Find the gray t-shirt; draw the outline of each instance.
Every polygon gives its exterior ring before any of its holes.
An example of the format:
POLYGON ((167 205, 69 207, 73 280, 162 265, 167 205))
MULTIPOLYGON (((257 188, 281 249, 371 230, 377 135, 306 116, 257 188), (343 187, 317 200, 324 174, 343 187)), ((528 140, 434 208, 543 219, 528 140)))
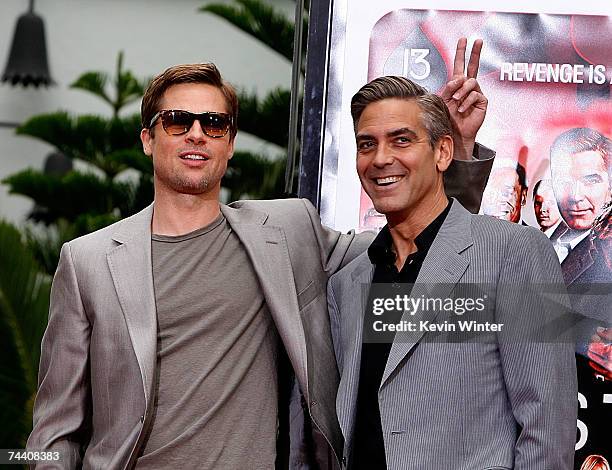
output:
POLYGON ((251 262, 242 244, 225 219, 221 214, 215 221, 205 227, 188 234, 176 237, 152 235, 153 272, 158 324, 158 362, 153 419, 142 454, 137 463, 138 468, 265 469, 275 468, 278 401, 277 360, 279 342, 277 333, 251 262))

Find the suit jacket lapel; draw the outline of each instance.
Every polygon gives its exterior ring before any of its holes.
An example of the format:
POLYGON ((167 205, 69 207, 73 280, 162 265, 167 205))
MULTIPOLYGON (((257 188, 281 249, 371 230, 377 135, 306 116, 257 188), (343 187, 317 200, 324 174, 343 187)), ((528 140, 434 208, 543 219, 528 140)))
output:
POLYGON ((570 251, 568 255, 561 264, 562 271, 565 283, 569 286, 589 268, 594 262, 594 261, 591 251, 595 249, 592 242, 590 239, 590 232, 586 238, 581 241, 570 251))
POLYGON ((228 222, 243 244, 248 254, 256 272, 268 306, 295 372, 297 379, 303 387, 302 391, 308 400, 307 359, 305 335, 300 317, 294 278, 285 233, 279 226, 264 225, 268 217, 265 213, 249 209, 221 206, 221 210, 228 222))
POLYGON ((353 288, 346 292, 344 297, 338 300, 340 308, 343 309, 341 330, 349 332, 346 350, 342 354, 343 359, 341 379, 337 397, 339 422, 344 435, 347 436, 347 446, 351 445, 350 440, 356 406, 359 379, 360 375, 360 363, 362 348, 363 325, 368 293, 368 287, 372 281, 374 269, 366 253, 359 256, 361 261, 350 274, 350 284, 353 288), (359 295, 354 295, 355 291, 359 292, 359 295))
MULTIPOLYGON (((569 252, 565 259, 561 262, 561 266, 565 284, 569 286, 595 262, 591 252, 594 248, 590 238, 590 232, 586 238, 582 240, 572 249, 569 252)), ((562 236, 570 230, 564 222, 561 222, 549 239, 554 243, 562 236)))
POLYGON ((107 260, 115 288, 125 319, 135 354, 141 371, 147 409, 149 408, 153 387, 156 359, 157 323, 153 283, 151 252, 151 220, 153 212, 153 205, 149 205, 146 209, 122 222, 112 237, 119 245, 107 251, 107 260))
MULTIPOLYGON (((470 264, 460 253, 473 244, 471 235, 470 220, 471 214, 455 200, 424 261, 411 294, 412 298, 427 297, 431 296, 444 299, 448 297, 470 264)), ((418 328, 413 332, 400 332, 396 333, 381 382, 381 388, 402 361, 422 338, 426 331, 418 328)), ((413 316, 405 312, 401 321, 434 321, 439 312, 424 310, 413 316)))

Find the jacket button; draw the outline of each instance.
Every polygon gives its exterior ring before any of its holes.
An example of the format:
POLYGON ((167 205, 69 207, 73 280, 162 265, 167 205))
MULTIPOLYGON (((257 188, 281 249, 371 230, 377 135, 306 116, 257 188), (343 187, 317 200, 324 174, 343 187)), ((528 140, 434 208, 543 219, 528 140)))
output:
POLYGON ((315 401, 311 401, 310 406, 313 407, 317 405, 318 403, 315 401))
POLYGON ((144 423, 144 416, 143 414, 140 418, 141 423, 144 423))
POLYGON ((342 459, 342 465, 345 466, 346 466, 346 462, 347 462, 346 456, 343 456, 342 459))

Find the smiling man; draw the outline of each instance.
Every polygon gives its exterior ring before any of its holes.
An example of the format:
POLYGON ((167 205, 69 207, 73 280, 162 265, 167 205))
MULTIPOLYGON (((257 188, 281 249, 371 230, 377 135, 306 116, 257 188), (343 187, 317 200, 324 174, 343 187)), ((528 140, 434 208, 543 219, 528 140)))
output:
POLYGON ((564 132, 556 138, 550 150, 550 161, 553 189, 559 210, 565 224, 558 227, 551 237, 561 263, 566 282, 569 286, 593 264, 589 235, 595 220, 603 211, 604 207, 611 199, 612 169, 612 141, 595 130, 587 128, 575 128, 564 132))
POLYGON ((354 94, 351 104, 357 147, 356 168, 362 185, 377 211, 386 216, 387 224, 365 252, 329 279, 328 294, 332 332, 341 376, 337 400, 338 417, 345 441, 345 460, 350 469, 380 469, 415 470, 507 468, 571 470, 576 430, 576 376, 572 343, 544 343, 527 339, 511 325, 533 325, 534 318, 548 319, 560 310, 531 288, 533 284, 554 286, 561 296, 555 299, 567 304, 559 265, 548 239, 534 228, 469 213, 458 201, 445 195, 444 174, 451 162, 454 150, 450 114, 442 99, 404 77, 377 77, 354 94), (443 300, 463 300, 462 304, 484 302, 489 315, 474 316, 476 323, 493 318, 502 325, 497 333, 485 333, 466 344, 450 336, 445 341, 430 333, 435 330, 450 332, 457 319, 454 312, 435 308, 410 312, 400 308, 382 313, 373 306, 391 305, 393 299, 381 297, 381 285, 390 286, 391 295, 401 291, 415 299, 428 299, 432 292, 443 300), (454 299, 472 285, 489 293, 482 298, 454 299))
POLYGON ((557 137, 550 150, 551 157, 550 162, 554 191, 561 214, 566 224, 573 230, 587 230, 591 228, 596 217, 601 214, 606 203, 610 201, 610 194, 612 166, 611 158, 612 154, 612 141, 596 131, 588 128, 576 128, 567 131, 557 137))

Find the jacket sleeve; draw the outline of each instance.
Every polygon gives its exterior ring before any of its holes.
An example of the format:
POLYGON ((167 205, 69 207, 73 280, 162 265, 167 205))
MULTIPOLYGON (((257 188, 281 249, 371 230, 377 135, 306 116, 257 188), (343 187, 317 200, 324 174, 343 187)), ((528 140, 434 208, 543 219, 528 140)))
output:
POLYGON ((571 311, 559 264, 548 238, 536 230, 529 228, 517 232, 507 251, 498 283, 495 306, 496 321, 504 324, 504 332, 498 334, 501 363, 506 389, 514 417, 518 424, 519 432, 515 447, 515 470, 545 469, 572 470, 576 431, 577 409, 577 382, 573 342, 567 328, 571 323, 571 311))
POLYGON ((454 160, 444 174, 444 183, 447 196, 456 198, 466 209, 473 213, 478 213, 486 184, 493 165, 495 155, 494 151, 477 143, 474 148, 474 153, 472 161, 454 160))
POLYGON ((83 306, 69 244, 65 244, 62 248, 58 267, 54 277, 51 293, 49 320, 42 342, 39 372, 39 386, 33 410, 33 428, 27 443, 27 448, 33 450, 60 451, 60 461, 52 465, 39 463, 35 468, 76 468, 81 466, 82 452, 89 440, 90 390, 88 359, 91 327, 83 306))
POLYGON ((321 224, 320 215, 312 204, 306 199, 301 199, 304 205, 315 235, 317 242, 322 265, 328 277, 332 275, 359 255, 364 252, 372 241, 375 235, 373 232, 365 232, 358 234, 353 230, 345 234, 326 227, 321 224))

